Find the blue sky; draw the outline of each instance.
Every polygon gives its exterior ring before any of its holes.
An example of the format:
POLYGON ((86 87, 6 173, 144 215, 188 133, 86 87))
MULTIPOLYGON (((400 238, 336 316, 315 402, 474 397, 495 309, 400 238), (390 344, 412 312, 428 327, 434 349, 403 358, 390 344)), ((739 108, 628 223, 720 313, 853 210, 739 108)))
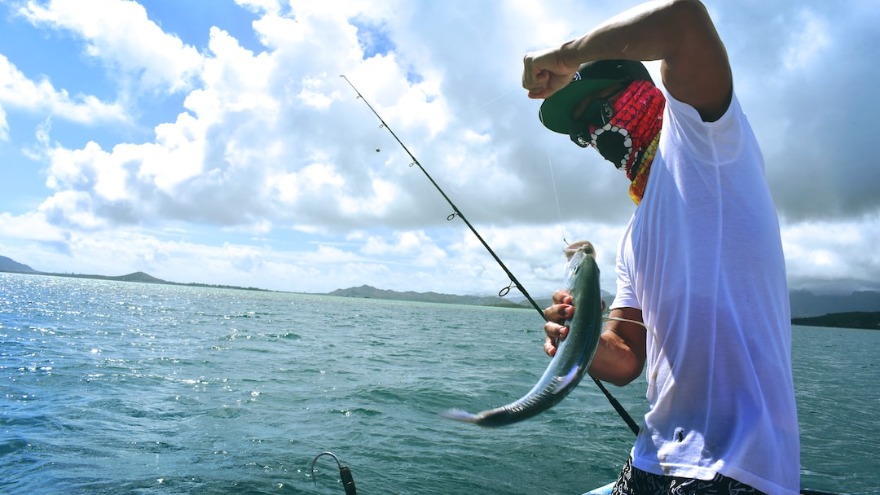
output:
MULTIPOLYGON (((563 240, 590 239, 597 245, 605 289, 613 288, 613 260, 618 239, 632 211, 623 176, 598 157, 543 129, 536 118, 538 105, 519 87, 523 53, 562 43, 636 2, 526 1, 361 1, 189 0, 185 2, 101 0, 0 1, 0 254, 45 271, 119 275, 141 270, 166 280, 251 286, 290 291, 321 292, 365 284, 388 289, 488 295, 507 285, 507 278, 462 222, 445 220, 451 209, 339 75, 351 79, 533 296, 545 296, 561 283, 563 240)), ((777 202, 791 287, 819 291, 880 290, 880 165, 875 149, 876 124, 880 9, 875 0, 743 2, 706 1, 730 54, 737 92, 764 149, 768 180, 777 202)))

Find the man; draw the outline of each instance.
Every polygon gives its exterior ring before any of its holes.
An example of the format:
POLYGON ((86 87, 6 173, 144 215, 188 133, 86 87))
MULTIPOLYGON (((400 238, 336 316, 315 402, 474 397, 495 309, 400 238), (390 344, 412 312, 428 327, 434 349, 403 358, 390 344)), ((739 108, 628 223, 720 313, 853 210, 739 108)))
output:
MULTIPOLYGON (((735 95, 726 51, 704 6, 698 0, 674 0, 645 4, 611 19, 578 39, 524 57, 523 85, 531 98, 545 99, 539 116, 546 127, 569 136, 579 147, 593 146, 631 179, 630 196, 638 205, 618 247, 617 292, 610 318, 589 371, 596 378, 624 386, 645 372, 649 407, 632 452, 613 493, 750 493, 795 494, 799 492, 799 442, 790 355, 790 311, 778 222, 764 174, 764 163, 757 143, 735 95), (665 94, 653 85, 642 60, 659 60, 665 94)), ((570 295, 558 290, 553 305, 545 311, 546 353, 554 355, 557 341, 569 331, 561 324, 575 312, 570 295)))

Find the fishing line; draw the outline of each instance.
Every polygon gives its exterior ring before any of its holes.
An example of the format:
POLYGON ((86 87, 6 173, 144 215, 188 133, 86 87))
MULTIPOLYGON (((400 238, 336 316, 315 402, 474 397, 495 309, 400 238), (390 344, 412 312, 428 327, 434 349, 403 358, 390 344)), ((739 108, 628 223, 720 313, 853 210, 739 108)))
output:
POLYGON ((551 179, 551 183, 553 187, 554 192, 554 196, 556 203, 558 216, 560 224, 562 231, 562 235, 563 241, 566 246, 570 244, 566 238, 564 223, 559 200, 559 195, 556 183, 555 178, 552 161, 548 150, 547 157, 547 161, 551 179))
MULTIPOLYGON (((380 127, 386 129, 394 138, 412 160, 411 166, 417 166, 452 208, 453 212, 446 218, 450 221, 456 217, 461 219, 507 275, 511 284, 500 290, 498 294, 503 298, 512 288, 516 288, 528 300, 531 305, 540 315, 546 321, 543 311, 494 251, 462 213, 405 145, 371 105, 344 74, 339 76, 344 79, 357 94, 357 98, 364 102, 381 123, 380 127)), ((590 376, 603 393, 619 415, 623 418, 634 434, 638 435, 639 427, 628 413, 610 393, 599 380, 590 376)))
POLYGON ((501 92, 497 95, 489 99, 483 103, 473 107, 469 108, 460 118, 466 118, 474 115, 476 111, 484 108, 505 97, 513 92, 521 89, 521 87, 513 87, 501 92))
POLYGON ((551 179, 551 183, 553 187, 555 200, 556 202, 558 216, 561 224, 563 221, 559 199, 558 189, 557 189, 553 167, 549 152, 547 154, 548 167, 551 179))

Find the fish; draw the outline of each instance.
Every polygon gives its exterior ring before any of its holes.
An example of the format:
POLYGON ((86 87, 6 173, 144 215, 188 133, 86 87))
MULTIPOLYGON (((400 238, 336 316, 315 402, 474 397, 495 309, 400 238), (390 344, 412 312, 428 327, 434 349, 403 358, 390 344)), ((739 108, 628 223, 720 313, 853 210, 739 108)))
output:
POLYGON ((595 252, 590 242, 582 241, 571 245, 566 250, 569 260, 566 269, 566 286, 572 296, 575 311, 571 320, 566 321, 569 331, 568 336, 557 346, 557 351, 541 377, 529 392, 514 402, 474 414, 461 409, 449 409, 440 414, 445 418, 474 424, 486 427, 499 427, 519 422, 535 416, 559 403, 579 384, 594 357, 602 329, 602 305, 599 282, 599 269, 595 260, 595 252))

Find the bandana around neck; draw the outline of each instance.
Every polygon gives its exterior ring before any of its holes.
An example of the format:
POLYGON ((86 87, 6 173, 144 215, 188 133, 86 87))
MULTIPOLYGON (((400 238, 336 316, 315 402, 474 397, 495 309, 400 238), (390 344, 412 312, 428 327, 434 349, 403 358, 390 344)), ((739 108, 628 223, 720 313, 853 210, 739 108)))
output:
POLYGON ((630 197, 635 204, 639 205, 643 197, 647 183, 651 166, 655 157, 660 137, 659 131, 654 139, 645 151, 640 166, 636 172, 634 177, 630 178, 631 182, 629 189, 629 193, 630 197))
POLYGON ((634 81, 612 102, 605 98, 599 98, 593 101, 573 128, 570 137, 578 145, 584 147, 592 145, 606 159, 610 161, 619 169, 623 169, 631 182, 630 195, 636 204, 640 203, 647 181, 649 168, 656 152, 665 104, 665 99, 661 91, 649 81, 634 81))

